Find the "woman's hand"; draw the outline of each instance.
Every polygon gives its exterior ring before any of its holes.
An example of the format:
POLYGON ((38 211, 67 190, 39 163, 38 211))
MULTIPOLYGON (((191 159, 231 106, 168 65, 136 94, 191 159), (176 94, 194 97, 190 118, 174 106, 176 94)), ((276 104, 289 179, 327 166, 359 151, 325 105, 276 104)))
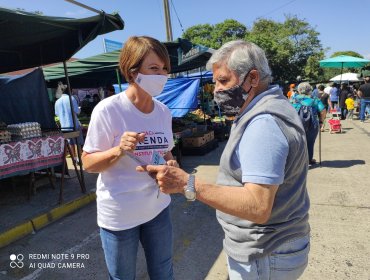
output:
POLYGON ((143 142, 145 138, 145 133, 129 132, 124 132, 121 138, 119 146, 120 150, 124 152, 126 151, 128 152, 132 152, 135 150, 138 143, 139 142, 143 142))
POLYGON ((168 166, 179 167, 179 165, 176 160, 175 160, 171 159, 173 160, 168 160, 167 163, 168 166))

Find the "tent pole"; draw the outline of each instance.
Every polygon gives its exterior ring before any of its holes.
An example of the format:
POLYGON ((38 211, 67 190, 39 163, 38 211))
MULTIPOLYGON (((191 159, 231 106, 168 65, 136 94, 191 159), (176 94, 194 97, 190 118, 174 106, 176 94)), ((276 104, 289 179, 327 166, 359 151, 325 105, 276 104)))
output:
POLYGON ((201 93, 201 97, 202 101, 201 99, 202 108, 204 119, 204 124, 206 124, 206 113, 205 111, 206 107, 204 101, 204 87, 202 85, 203 81, 201 80, 203 79, 202 75, 201 68, 199 68, 200 72, 200 77, 201 93))
MULTIPOLYGON (((69 97, 70 106, 72 114, 74 116, 74 112, 72 98, 72 94, 71 90, 70 83, 67 70, 66 61, 63 61, 64 72, 67 83, 67 90, 69 97)), ((76 121, 74 117, 73 117, 72 116, 73 125, 73 129, 75 132, 76 128, 76 121)))
MULTIPOLYGON (((67 83, 67 87, 69 98, 69 99, 71 110, 73 125, 73 131, 76 131, 76 122, 74 110, 72 100, 72 93, 67 69, 66 62, 67 61, 63 60, 63 64, 65 76, 67 83)), ((76 142, 78 161, 77 165, 78 164, 80 168, 80 175, 81 181, 79 180, 82 192, 85 194, 86 190, 83 171, 82 166, 82 162, 81 157, 82 151, 80 146, 77 142, 77 137, 75 138, 76 142)), ((72 163, 74 161, 73 157, 72 159, 72 163)))
POLYGON ((74 0, 64 0, 66 1, 81 7, 96 13, 99 14, 103 13, 102 12, 91 7, 84 4, 78 2, 74 0))
POLYGON ((116 69, 117 80, 119 87, 120 92, 122 92, 122 89, 120 77, 118 69, 116 69))

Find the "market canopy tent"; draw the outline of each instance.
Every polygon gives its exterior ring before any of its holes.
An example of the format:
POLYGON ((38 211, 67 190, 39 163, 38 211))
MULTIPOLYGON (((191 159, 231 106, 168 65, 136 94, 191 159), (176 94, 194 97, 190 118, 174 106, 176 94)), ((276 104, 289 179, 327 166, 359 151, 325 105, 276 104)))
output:
MULTIPOLYGON (((108 84, 112 84, 117 82, 116 70, 118 66, 119 51, 112 51, 114 52, 105 53, 84 59, 81 59, 65 63, 68 70, 68 76, 72 87, 77 88, 94 87, 105 86, 108 84)), ((49 87, 56 87, 58 82, 65 79, 63 63, 53 66, 43 67, 44 75, 49 87)))
MULTIPOLYGON (((68 73, 71 83, 74 88, 80 88, 106 86, 108 84, 112 84, 117 83, 117 78, 116 69, 118 69, 118 64, 120 52, 119 50, 110 52, 104 53, 84 59, 82 59, 67 63, 68 73)), ((176 41, 163 43, 166 47, 170 57, 171 67, 171 73, 176 73, 191 70, 205 65, 212 53, 213 50, 203 47, 202 52, 192 56, 185 61, 182 62, 181 57, 191 51, 193 47, 194 47, 190 41, 178 38, 176 41)), ((54 86, 55 87, 58 81, 64 79, 64 73, 63 64, 43 68, 46 81, 50 87, 54 86)))
POLYGON ((56 17, 50 17, 17 10, 11 10, 0 7, 0 73, 4 73, 68 60, 74 54, 88 43, 99 35, 124 28, 124 22, 118 14, 113 15, 107 14, 103 11, 98 15, 91 17, 79 19, 56 17))
POLYGON ((338 81, 355 82, 362 81, 363 79, 358 76, 360 75, 356 73, 352 73, 348 72, 349 73, 344 73, 336 76, 330 79, 330 81, 338 81))
MULTIPOLYGON (((339 55, 341 56, 338 56, 323 60, 319 61, 320 67, 325 68, 341 68, 340 76, 341 75, 342 75, 344 67, 349 68, 361 68, 367 65, 370 61, 365 59, 351 56, 343 55, 339 55)), ((339 80, 340 83, 343 80, 339 80)))
POLYGON ((28 122, 38 122, 43 130, 55 129, 56 125, 54 120, 53 111, 49 100, 42 70, 36 68, 33 72, 17 76, 4 76, 0 77, 0 120, 8 124, 28 122))
POLYGON ((319 61, 320 65, 320 67, 325 68, 344 68, 342 67, 351 68, 360 68, 366 66, 369 62, 370 64, 370 60, 365 59, 356 57, 349 56, 343 55, 339 55, 341 56, 338 56, 323 60, 319 61))

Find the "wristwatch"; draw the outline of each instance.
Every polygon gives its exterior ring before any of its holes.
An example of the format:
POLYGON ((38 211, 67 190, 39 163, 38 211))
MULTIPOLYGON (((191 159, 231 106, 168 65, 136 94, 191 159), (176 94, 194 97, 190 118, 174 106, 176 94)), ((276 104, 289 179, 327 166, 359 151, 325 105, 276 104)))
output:
POLYGON ((185 189, 184 193, 187 200, 188 201, 195 201, 196 199, 195 181, 195 176, 191 174, 189 174, 189 176, 187 184, 185 187, 185 189))

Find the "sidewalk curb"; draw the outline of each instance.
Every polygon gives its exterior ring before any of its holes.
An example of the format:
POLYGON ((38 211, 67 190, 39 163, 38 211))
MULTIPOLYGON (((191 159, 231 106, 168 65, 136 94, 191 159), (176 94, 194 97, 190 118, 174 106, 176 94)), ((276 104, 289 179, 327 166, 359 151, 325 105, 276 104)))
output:
POLYGON ((64 204, 56 207, 49 211, 43 214, 39 215, 12 228, 4 232, 0 233, 0 249, 8 245, 13 242, 33 233, 38 230, 46 226, 51 223, 56 221, 65 216, 96 200, 96 196, 95 192, 91 192, 80 197, 74 200, 64 204))

